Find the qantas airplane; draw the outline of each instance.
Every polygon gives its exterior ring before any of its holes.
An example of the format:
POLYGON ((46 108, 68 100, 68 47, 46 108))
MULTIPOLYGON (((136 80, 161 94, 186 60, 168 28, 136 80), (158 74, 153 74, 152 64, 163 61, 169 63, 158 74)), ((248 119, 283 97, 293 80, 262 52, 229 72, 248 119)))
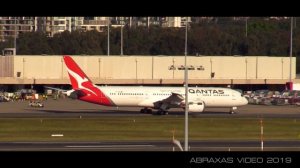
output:
MULTIPOLYGON (((63 56, 73 89, 66 92, 71 98, 75 98, 80 100, 105 106, 132 107, 143 107, 140 111, 142 113, 152 113, 152 109, 157 109, 157 114, 167 114, 167 110, 171 108, 185 108, 185 87, 167 87, 133 86, 95 86, 92 82, 76 63, 70 56, 63 56)), ((240 92, 229 88, 213 87, 188 87, 189 104, 189 112, 203 112, 206 107, 215 107, 230 108, 230 113, 234 113, 238 106, 242 106, 248 104, 248 102, 246 98, 242 96, 240 92)))

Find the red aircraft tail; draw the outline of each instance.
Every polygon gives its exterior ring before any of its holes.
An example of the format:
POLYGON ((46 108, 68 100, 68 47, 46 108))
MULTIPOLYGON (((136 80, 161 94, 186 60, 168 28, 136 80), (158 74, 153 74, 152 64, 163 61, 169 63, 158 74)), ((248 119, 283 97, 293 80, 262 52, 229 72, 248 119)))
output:
POLYGON ((96 86, 92 83, 92 82, 82 70, 70 56, 64 56, 64 61, 67 67, 67 69, 73 89, 77 91, 83 92, 85 94, 82 94, 78 95, 80 100, 82 100, 93 103, 104 105, 108 105, 108 106, 112 105, 112 103, 106 95, 96 86))

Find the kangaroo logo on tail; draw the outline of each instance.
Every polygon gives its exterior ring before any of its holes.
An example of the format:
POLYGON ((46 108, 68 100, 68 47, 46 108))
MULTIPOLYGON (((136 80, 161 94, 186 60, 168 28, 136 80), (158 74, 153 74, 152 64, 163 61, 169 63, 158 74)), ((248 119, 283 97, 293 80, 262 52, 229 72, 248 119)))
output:
POLYGON ((79 99, 86 101, 103 105, 112 105, 112 101, 95 85, 92 82, 87 76, 75 62, 70 56, 64 56, 64 61, 66 65, 72 86, 74 90, 78 90, 82 91, 86 94, 85 96, 81 96, 79 99))
POLYGON ((88 89, 94 87, 91 81, 87 76, 74 61, 70 56, 64 56, 64 60, 67 67, 67 69, 71 82, 73 89, 81 89, 86 90, 92 93, 96 96, 98 96, 95 92, 90 89, 88 89))
POLYGON ((71 70, 67 67, 67 68, 69 75, 76 79, 77 85, 78 88, 81 89, 87 90, 94 94, 96 96, 98 96, 95 92, 84 86, 82 85, 86 82, 90 82, 89 79, 88 79, 85 77, 83 77, 83 78, 76 73, 71 70))

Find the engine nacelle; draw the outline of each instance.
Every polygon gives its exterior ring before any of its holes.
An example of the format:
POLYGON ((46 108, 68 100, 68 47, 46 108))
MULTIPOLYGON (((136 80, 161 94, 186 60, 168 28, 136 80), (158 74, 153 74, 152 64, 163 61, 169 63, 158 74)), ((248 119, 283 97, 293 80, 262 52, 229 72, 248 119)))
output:
POLYGON ((64 93, 68 96, 68 97, 74 99, 78 99, 78 98, 86 95, 83 91, 79 90, 72 90, 74 89, 70 90, 64 93))
POLYGON ((190 102, 189 105, 189 112, 203 112, 205 108, 205 106, 204 102, 190 102))

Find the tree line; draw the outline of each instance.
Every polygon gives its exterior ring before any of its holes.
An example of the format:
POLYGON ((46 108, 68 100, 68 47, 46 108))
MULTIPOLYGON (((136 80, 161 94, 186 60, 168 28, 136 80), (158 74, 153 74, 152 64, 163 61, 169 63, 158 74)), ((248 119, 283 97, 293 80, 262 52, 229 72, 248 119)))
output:
MULTIPOLYGON (((290 48, 290 19, 276 20, 268 20, 253 18, 249 19, 246 26, 245 20, 233 21, 229 18, 220 18, 218 21, 190 23, 188 27, 188 55, 210 55, 229 56, 233 55, 250 56, 289 56, 290 48)), ((102 32, 92 31, 77 31, 57 33, 52 37, 47 37, 46 33, 38 32, 21 33, 17 39, 17 55, 39 55, 43 54, 52 55, 61 55, 65 54, 74 55, 107 55, 107 31, 102 32)), ((164 28, 160 26, 149 26, 151 27, 140 26, 131 28, 127 25, 123 27, 123 55, 184 55, 185 47, 185 27, 179 28, 164 28)), ((110 55, 120 55, 121 51, 121 27, 113 28, 110 29, 110 55)), ((293 56, 300 56, 300 42, 299 29, 295 25, 293 33, 293 56)), ((14 39, 10 38, 4 42, 0 42, 0 49, 14 47, 14 39)), ((300 70, 300 64, 297 63, 297 70, 300 70)))

